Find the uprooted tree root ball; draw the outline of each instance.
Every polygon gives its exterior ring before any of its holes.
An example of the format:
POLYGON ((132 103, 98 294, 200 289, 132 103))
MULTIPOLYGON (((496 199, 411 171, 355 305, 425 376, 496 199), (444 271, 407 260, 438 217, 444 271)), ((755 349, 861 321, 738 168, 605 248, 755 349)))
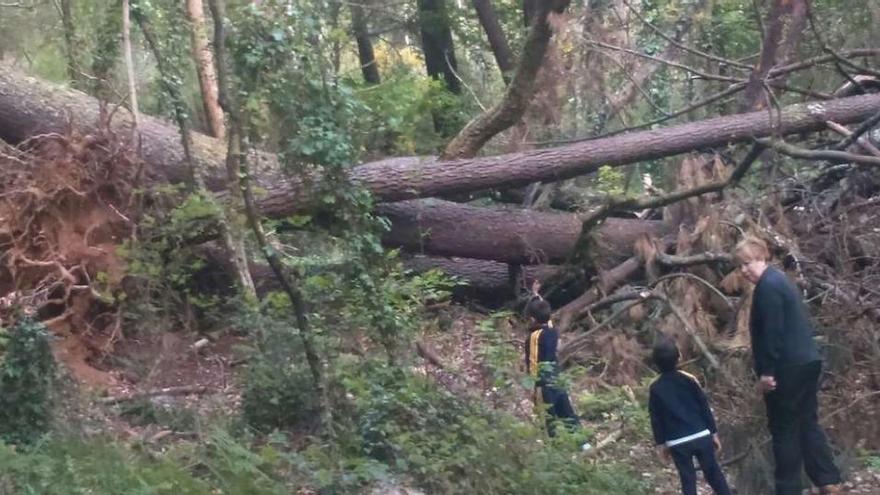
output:
POLYGON ((3 251, 0 269, 0 294, 5 312, 16 306, 28 308, 61 339, 56 349, 75 374, 82 373, 88 378, 101 381, 105 378, 86 363, 98 354, 109 352, 121 333, 121 314, 116 303, 125 269, 116 249, 133 233, 132 221, 126 214, 134 201, 133 186, 138 167, 130 150, 120 146, 121 140, 109 136, 48 134, 31 138, 16 147, 0 142, 0 245, 3 251))

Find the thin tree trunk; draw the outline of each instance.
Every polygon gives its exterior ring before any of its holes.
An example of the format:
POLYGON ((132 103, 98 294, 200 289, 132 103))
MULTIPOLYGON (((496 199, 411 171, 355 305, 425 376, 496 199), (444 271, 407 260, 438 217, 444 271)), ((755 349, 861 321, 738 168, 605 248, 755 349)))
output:
POLYGON ((139 124, 139 113, 134 69, 133 65, 132 50, 130 35, 131 26, 130 17, 130 5, 129 0, 122 0, 122 27, 123 49, 126 67, 129 93, 130 107, 132 114, 133 133, 137 138, 136 144, 140 145, 139 124))
POLYGON ((505 83, 509 84, 512 75, 515 68, 513 61, 513 56, 494 7, 491 0, 471 0, 477 14, 480 22, 486 35, 495 59, 505 83))
POLYGON ((69 78, 73 87, 80 89, 84 89, 84 78, 79 69, 78 60, 80 51, 76 38, 76 26, 71 8, 71 4, 72 0, 60 0, 60 6, 66 54, 66 66, 69 78))
POLYGON ((368 26, 363 3, 353 2, 350 6, 352 18, 352 27, 355 37, 358 49, 359 60, 363 77, 367 84, 375 85, 381 83, 381 79, 379 69, 375 57, 373 45, 368 32, 368 26))
POLYGON ((293 308, 295 318, 313 380, 316 393, 319 399, 321 423, 324 433, 331 438, 334 436, 332 411, 323 371, 323 363, 318 353, 311 328, 306 315, 306 309, 302 294, 296 284, 296 279, 287 272, 277 253, 268 243, 263 230, 249 180, 250 176, 247 158, 242 149, 243 126, 236 102, 232 99, 226 74, 225 47, 225 30, 224 26, 225 10, 224 0, 209 0, 215 29, 215 39, 219 100, 225 111, 229 113, 230 123, 227 156, 227 169, 240 171, 238 175, 242 179, 240 191, 248 221, 259 245, 276 278, 288 296, 293 308))
POLYGON ((490 109, 467 124, 446 146, 441 156, 444 160, 473 157, 489 139, 518 122, 522 117, 535 91, 535 79, 544 59, 553 31, 547 19, 552 12, 562 12, 569 4, 570 0, 548 1, 540 3, 523 49, 521 57, 512 79, 501 101, 490 109))
POLYGON ((214 66, 213 53, 209 45, 205 26, 203 0, 186 0, 186 10, 190 25, 192 51, 200 86, 203 105, 209 128, 209 134, 219 139, 224 139, 225 133, 225 126, 223 113, 218 101, 218 95, 216 78, 214 66))
POLYGON ((119 54, 122 28, 122 0, 113 0, 106 3, 103 20, 98 30, 96 44, 93 51, 91 71, 95 79, 92 82, 92 90, 93 94, 104 100, 109 100, 111 93, 110 81, 112 70, 118 58, 119 54))
MULTIPOLYGON (((175 118, 179 131, 185 159, 189 169, 189 175, 188 179, 190 191, 199 194, 208 194, 204 178, 204 171, 197 160, 192 157, 192 133, 188 125, 184 111, 185 103, 178 87, 170 81, 172 76, 163 56, 149 22, 142 14, 137 18, 146 39, 157 61, 157 67, 165 89, 171 99, 175 118)), ((247 255, 243 237, 236 234, 237 230, 229 213, 221 207, 218 215, 223 245, 236 271, 236 281, 239 289, 244 296, 250 298, 256 298, 256 288, 248 270, 247 255)), ((219 100, 216 104, 219 111, 219 100)), ((213 75, 213 65, 210 69, 213 75)), ((238 176, 238 170, 233 173, 238 176)), ((227 176, 233 174, 228 171, 227 176)), ((222 110, 220 116, 222 121, 222 110)), ((202 22, 204 17, 202 12, 202 22)))

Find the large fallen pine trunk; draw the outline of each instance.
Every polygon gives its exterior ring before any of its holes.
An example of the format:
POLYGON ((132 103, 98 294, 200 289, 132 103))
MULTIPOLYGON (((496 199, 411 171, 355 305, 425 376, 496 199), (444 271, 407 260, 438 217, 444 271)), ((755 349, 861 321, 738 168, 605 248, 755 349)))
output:
MULTIPOLYGON (((580 233, 580 220, 576 215, 541 213, 517 210, 499 210, 476 208, 443 201, 408 201, 395 205, 385 204, 379 210, 390 217, 394 226, 384 240, 387 245, 404 247, 419 253, 532 264, 563 259, 569 255, 580 233)), ((82 132, 95 132, 98 125, 112 115, 110 127, 122 141, 131 139, 130 120, 126 109, 100 105, 97 100, 81 93, 22 76, 11 72, 0 72, 0 137, 11 142, 19 142, 35 135, 53 132, 66 133, 71 125, 82 132)), ((150 165, 145 175, 154 182, 182 182, 188 178, 178 131, 173 125, 153 117, 141 116, 139 127, 142 157, 150 165)), ((271 193, 284 183, 275 155, 256 151, 253 155, 257 186, 271 192, 261 197, 260 206, 267 216, 279 218, 301 209, 303 196, 287 196, 271 193)), ((224 147, 221 141, 193 132, 192 157, 205 172, 207 186, 216 192, 225 189, 224 147)), ((659 231, 657 222, 610 220, 597 231, 602 244, 609 246, 608 252, 625 256, 631 252, 632 241, 641 233, 659 231)), ((436 166, 432 170, 443 176, 443 167, 436 166)), ((393 163, 393 159, 381 163, 393 163)))
MULTIPOLYGON (((377 211, 391 221, 391 229, 382 239, 389 245, 402 247, 411 252, 445 256, 455 256, 520 264, 536 264, 561 262, 570 256, 580 236, 582 223, 579 215, 567 213, 553 213, 515 208, 498 208, 478 207, 434 199, 380 204, 377 211)), ((668 230, 663 222, 635 219, 609 218, 595 231, 592 256, 611 263, 619 262, 631 255, 634 242, 640 235, 661 236, 668 230)))
MULTIPOLYGON (((779 113, 763 111, 719 117, 652 130, 634 132, 552 148, 485 157, 439 162, 433 157, 413 157, 393 158, 352 167, 351 178, 370 191, 379 201, 390 201, 471 192, 497 187, 513 187, 540 181, 555 181, 593 172, 603 165, 616 166, 679 154, 693 150, 749 141, 755 138, 823 130, 828 120, 844 125, 861 121, 880 111, 880 94, 869 94, 827 101, 784 106, 779 113)), ((75 126, 87 131, 99 122, 99 104, 94 98, 6 70, 0 72, 0 137, 14 143, 35 134, 64 131, 71 120, 75 126)), ((310 207, 310 189, 301 178, 282 178, 273 155, 255 152, 253 160, 259 186, 267 192, 259 201, 265 215, 279 217, 310 207)), ((182 149, 176 129, 160 119, 145 117, 140 122, 144 158, 170 182, 179 182, 186 178, 182 149)), ((193 153, 196 163, 207 172, 208 188, 221 190, 226 182, 223 161, 225 147, 215 139, 196 134, 193 138, 193 153)), ((130 118, 124 110, 118 110, 113 120, 113 127, 121 138, 129 138, 130 118)))

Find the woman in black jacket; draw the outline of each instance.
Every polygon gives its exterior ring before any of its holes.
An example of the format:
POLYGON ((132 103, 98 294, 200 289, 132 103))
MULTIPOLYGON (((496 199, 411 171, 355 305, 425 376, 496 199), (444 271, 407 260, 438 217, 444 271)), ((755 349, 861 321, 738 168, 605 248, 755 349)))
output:
POLYGON ((737 245, 735 255, 745 278, 755 284, 751 308, 750 329, 755 370, 759 380, 759 387, 764 394, 776 465, 775 478, 777 495, 801 494, 800 478, 802 464, 813 484, 819 487, 822 494, 840 494, 840 473, 834 462, 826 437, 818 422, 818 394, 821 362, 813 336, 813 329, 807 309, 798 290, 783 272, 768 265, 769 251, 763 240, 747 238, 737 245))

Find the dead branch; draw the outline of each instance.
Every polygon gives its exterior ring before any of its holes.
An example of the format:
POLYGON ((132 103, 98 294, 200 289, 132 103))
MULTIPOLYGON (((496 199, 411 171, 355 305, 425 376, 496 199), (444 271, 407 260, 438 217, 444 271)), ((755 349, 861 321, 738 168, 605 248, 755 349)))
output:
MULTIPOLYGON (((880 157, 880 150, 869 141, 862 136, 857 136, 854 142, 858 144, 863 150, 875 156, 880 157)), ((831 121, 826 122, 826 123, 830 129, 847 138, 851 137, 855 134, 846 127, 831 121)), ((842 150, 846 149, 848 146, 839 149, 842 150)), ((836 148, 841 144, 839 143, 834 147, 836 148)))
POLYGON ((720 372, 720 362, 717 357, 713 354, 695 329, 685 316, 681 309, 672 301, 665 292, 661 295, 656 295, 657 298, 664 301, 671 311, 682 324, 685 330, 694 341, 699 349, 709 362, 711 366, 720 372))
POLYGON ((671 267, 688 267, 696 265, 716 263, 733 263, 733 256, 728 253, 717 253, 709 252, 687 256, 670 255, 661 251, 657 253, 657 261, 664 265, 671 267))
POLYGON ((666 206, 691 197, 721 191, 730 186, 735 186, 747 172, 750 167, 763 151, 766 144, 758 142, 751 149, 726 180, 717 181, 686 190, 678 191, 657 197, 651 197, 629 198, 625 197, 611 198, 601 207, 584 218, 582 224, 582 234, 591 230, 597 224, 609 216, 612 212, 622 210, 641 210, 666 206))
POLYGON ((833 150, 844 150, 859 139, 864 134, 874 128, 880 121, 880 111, 865 121, 848 136, 832 147, 833 150))
POLYGON ((446 370, 446 366, 440 357, 427 341, 423 340, 420 340, 415 343, 417 353, 424 359, 438 368, 442 370, 446 370))
POLYGON ((209 387, 192 385, 179 386, 155 389, 124 396, 112 396, 99 399, 100 403, 109 405, 140 400, 153 397, 162 396, 199 395, 204 394, 210 391, 209 387))
POLYGON ((835 163, 854 163, 863 165, 880 166, 880 157, 857 154, 843 151, 831 150, 812 150, 798 147, 780 140, 768 139, 759 139, 760 143, 775 150, 781 154, 795 158, 816 161, 827 161, 835 163))
POLYGON ((625 314, 632 308, 649 300, 658 298, 656 294, 652 291, 645 291, 632 294, 637 300, 627 304, 616 310, 607 318, 597 325, 575 337, 559 351, 559 360, 560 364, 565 364, 578 352, 582 350, 589 342, 589 338, 595 333, 608 326, 615 321, 621 316, 625 314))
POLYGON ((586 38, 582 39, 588 44, 618 52, 626 53, 671 67, 679 69, 694 75, 701 79, 726 82, 735 83, 744 81, 743 78, 739 78, 725 75, 708 73, 698 69, 675 61, 664 59, 633 49, 609 44, 602 41, 586 38))

